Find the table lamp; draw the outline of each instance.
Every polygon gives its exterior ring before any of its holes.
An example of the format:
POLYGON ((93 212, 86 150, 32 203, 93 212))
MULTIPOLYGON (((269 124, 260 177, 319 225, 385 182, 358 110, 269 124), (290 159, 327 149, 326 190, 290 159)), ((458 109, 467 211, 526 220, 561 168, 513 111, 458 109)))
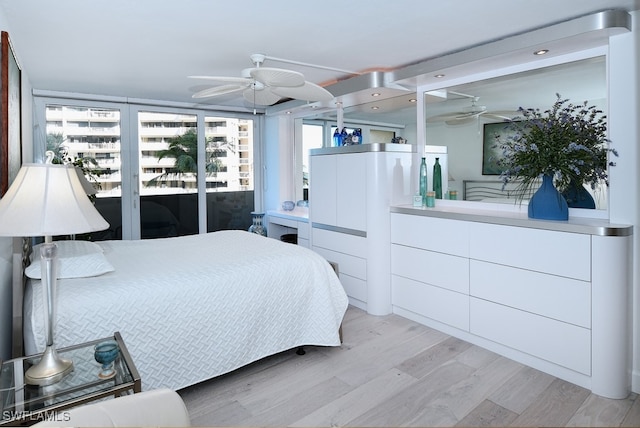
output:
POLYGON ((74 165, 55 165, 50 163, 52 156, 47 152, 47 164, 26 164, 22 166, 12 184, 6 193, 0 200, 0 236, 34 237, 44 236, 45 242, 41 247, 41 281, 43 294, 46 347, 41 359, 37 364, 29 368, 25 374, 26 383, 34 385, 49 385, 57 382, 74 369, 72 361, 60 358, 56 351, 54 343, 54 329, 56 308, 57 258, 57 248, 51 236, 68 235, 92 232, 106 229, 109 225, 94 207, 80 181, 74 165))

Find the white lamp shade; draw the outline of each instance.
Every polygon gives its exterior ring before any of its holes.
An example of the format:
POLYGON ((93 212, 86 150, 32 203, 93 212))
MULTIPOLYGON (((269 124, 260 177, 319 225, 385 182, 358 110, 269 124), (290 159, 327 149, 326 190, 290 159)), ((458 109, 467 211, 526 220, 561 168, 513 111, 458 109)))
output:
POLYGON ((85 233, 107 229, 109 225, 91 203, 79 179, 74 166, 51 164, 25 164, 21 168, 11 186, 0 201, 0 236, 54 236, 85 233))
POLYGON ((75 165, 75 169, 78 176, 78 178, 83 188, 86 195, 93 195, 97 194, 97 190, 96 189, 87 179, 84 174, 84 173, 80 167, 76 166, 75 165))

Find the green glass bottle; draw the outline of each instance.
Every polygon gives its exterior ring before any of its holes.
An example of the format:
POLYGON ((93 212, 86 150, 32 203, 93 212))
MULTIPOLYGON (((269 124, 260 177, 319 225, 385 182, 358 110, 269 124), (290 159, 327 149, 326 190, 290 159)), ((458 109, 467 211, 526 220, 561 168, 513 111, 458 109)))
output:
POLYGON ((441 166, 439 162, 439 158, 436 158, 433 170, 433 190, 435 193, 435 199, 442 199, 442 179, 441 166))
POLYGON ((422 197, 422 205, 425 206, 426 204, 427 182, 427 171, 426 158, 423 157, 421 161, 420 170, 420 180, 419 184, 420 188, 420 194, 422 197))

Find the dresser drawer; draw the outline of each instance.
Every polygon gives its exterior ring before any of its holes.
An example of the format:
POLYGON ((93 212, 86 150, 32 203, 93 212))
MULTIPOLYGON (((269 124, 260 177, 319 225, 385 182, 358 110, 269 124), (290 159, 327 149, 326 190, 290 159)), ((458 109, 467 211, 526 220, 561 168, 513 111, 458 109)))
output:
POLYGON ((366 238, 359 236, 313 227, 312 228, 312 245, 315 247, 319 247, 356 256, 364 257, 367 253, 366 238))
POLYGON ((426 284, 396 275, 392 275, 391 279, 392 283, 392 305, 465 331, 469 331, 469 296, 467 295, 426 284))
POLYGON ((297 222, 297 228, 298 238, 301 239, 309 239, 309 224, 306 222, 299 222, 301 221, 297 222))
POLYGON ((407 246, 460 256, 463 257, 468 257, 469 252, 468 237, 469 222, 411 215, 391 213, 391 242, 407 246))
POLYGON ((366 259, 335 251, 324 248, 314 246, 313 250, 322 256, 328 261, 338 264, 338 272, 341 274, 346 274, 350 276, 364 280, 367 280, 366 269, 366 259))
POLYGON ((591 333, 588 329, 483 300, 471 297, 470 302, 470 331, 474 334, 520 351, 587 375, 591 375, 591 333))
POLYGON ((476 297, 569 323, 575 324, 585 328, 591 328, 591 284, 588 282, 490 263, 472 260, 470 264, 470 294, 476 297))
POLYGON ((367 300, 367 282, 361 279, 339 272, 339 278, 341 283, 348 297, 355 299, 366 304, 367 300))
POLYGON ((591 273, 591 239, 589 235, 508 226, 477 223, 470 225, 469 258, 573 278, 585 281, 590 281, 591 273))
POLYGON ((469 294, 469 259, 436 252, 418 249, 395 244, 391 245, 391 273, 411 279, 454 291, 465 294, 469 294))

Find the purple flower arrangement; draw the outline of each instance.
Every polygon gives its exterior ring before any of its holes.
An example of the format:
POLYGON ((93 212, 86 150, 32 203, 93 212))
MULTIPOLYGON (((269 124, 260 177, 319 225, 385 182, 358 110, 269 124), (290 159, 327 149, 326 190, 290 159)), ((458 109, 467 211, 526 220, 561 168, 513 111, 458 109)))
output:
POLYGON ((556 93, 557 99, 550 109, 543 111, 536 109, 519 107, 519 116, 507 121, 504 135, 496 134, 496 147, 501 148, 502 156, 497 162, 502 171, 500 178, 505 185, 511 181, 519 181, 522 194, 527 194, 533 187, 538 185, 542 175, 549 175, 554 177, 555 184, 561 191, 571 184, 587 184, 594 188, 602 183, 608 186, 608 167, 616 164, 610 160, 610 155, 618 156, 617 150, 609 147, 610 142, 607 137, 607 128, 606 117, 600 109, 585 102, 581 104, 573 104, 556 93))

